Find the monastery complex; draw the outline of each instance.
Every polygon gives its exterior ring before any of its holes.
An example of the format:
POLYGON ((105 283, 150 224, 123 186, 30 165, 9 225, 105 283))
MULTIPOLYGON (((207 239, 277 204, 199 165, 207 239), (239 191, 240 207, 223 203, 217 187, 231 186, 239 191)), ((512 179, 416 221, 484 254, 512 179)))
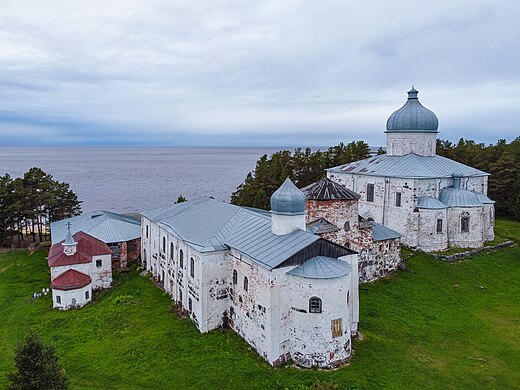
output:
POLYGON ((79 307, 91 301, 93 289, 111 287, 113 267, 126 267, 126 262, 138 259, 160 287, 170 294, 180 311, 187 314, 201 333, 228 326, 246 340, 266 361, 275 366, 290 360, 303 367, 332 368, 342 363, 352 355, 352 337, 358 334, 359 310, 359 284, 385 277, 401 267, 401 243, 425 251, 443 250, 450 246, 477 247, 494 238, 494 202, 487 197, 487 173, 437 155, 435 150, 438 120, 434 113, 420 104, 417 91, 413 87, 404 106, 392 114, 387 122, 387 153, 328 169, 324 178, 299 190, 288 178, 272 196, 270 211, 238 206, 205 197, 142 212, 140 223, 126 216, 105 212, 96 212, 54 223, 51 227, 54 244, 49 253, 54 307, 64 309, 79 307))

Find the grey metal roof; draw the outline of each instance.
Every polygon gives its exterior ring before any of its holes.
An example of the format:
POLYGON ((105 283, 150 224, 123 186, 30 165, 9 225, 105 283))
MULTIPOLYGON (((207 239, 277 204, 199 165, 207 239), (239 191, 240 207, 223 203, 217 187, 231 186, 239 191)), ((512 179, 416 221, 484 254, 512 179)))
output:
POLYGON ((335 232, 339 230, 339 228, 335 225, 328 221, 324 218, 320 218, 307 224, 307 227, 312 233, 317 234, 322 234, 326 233, 335 232))
POLYGON ((316 200, 356 200, 360 198, 360 195, 348 189, 340 184, 335 182, 328 178, 324 178, 301 189, 301 191, 305 194, 307 199, 316 200))
POLYGON ((67 232, 66 237, 63 243, 63 245, 68 246, 73 246, 77 244, 78 243, 74 240, 70 231, 70 229, 67 229, 67 232))
POLYGON ((418 208, 427 209, 444 209, 448 207, 439 200, 431 196, 419 196, 417 199, 417 206, 418 208))
POLYGON ((435 114, 430 110, 421 105, 418 99, 418 91, 413 88, 408 93, 408 100, 402 107, 391 114, 387 121, 387 132, 437 132, 439 122, 435 114))
POLYGON ((493 204, 496 202, 492 200, 486 195, 485 194, 473 191, 477 196, 482 204, 493 204))
POLYGON ((309 232, 298 230, 292 233, 284 235, 276 235, 271 232, 271 220, 270 215, 243 207, 233 205, 210 198, 203 197, 181 203, 143 212, 143 216, 155 222, 198 250, 202 252, 206 252, 233 248, 246 255, 264 267, 272 270, 290 257, 321 238, 309 232))
POLYGON ((125 215, 104 211, 94 211, 70 218, 51 223, 51 236, 52 244, 62 241, 66 237, 67 231, 67 225, 70 221, 72 234, 82 231, 106 243, 124 242, 141 237, 140 221, 125 215))
POLYGON ((485 176, 489 174, 447 158, 440 156, 421 156, 411 153, 403 156, 392 156, 385 154, 376 156, 339 166, 327 169, 330 173, 352 173, 364 175, 406 178, 452 178, 452 173, 458 170, 462 172, 465 177, 478 176, 485 176))
POLYGON ((323 256, 316 256, 306 261, 301 265, 298 266, 287 272, 288 275, 296 276, 298 277, 316 279, 328 279, 342 277, 352 272, 351 266, 345 261, 323 256))
POLYGON ((376 241, 380 241, 398 238, 399 238, 403 236, 399 233, 391 229, 380 224, 375 222, 371 222, 372 224, 373 240, 376 241))
POLYGON ((482 202, 480 198, 476 192, 471 191, 463 189, 448 187, 441 190, 439 196, 439 200, 444 204, 449 207, 475 207, 482 206, 482 202))
POLYGON ((294 184, 288 177, 284 182, 273 194, 270 199, 271 211, 278 214, 295 215, 305 213, 306 197, 294 184))

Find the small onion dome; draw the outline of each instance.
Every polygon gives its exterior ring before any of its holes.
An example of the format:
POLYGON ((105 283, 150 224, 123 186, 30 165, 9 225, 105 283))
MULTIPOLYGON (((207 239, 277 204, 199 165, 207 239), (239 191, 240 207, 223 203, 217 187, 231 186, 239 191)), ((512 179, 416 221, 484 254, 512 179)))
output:
POLYGON ((270 200, 271 207, 271 211, 276 214, 293 215, 297 215, 304 214, 306 209, 306 198, 303 192, 299 190, 288 177, 281 186, 275 191, 270 200))
POLYGON ((408 93, 408 100, 404 105, 390 116, 387 122, 387 132, 437 132, 438 126, 438 118, 432 111, 422 106, 418 99, 418 92, 412 85, 412 89, 408 93))

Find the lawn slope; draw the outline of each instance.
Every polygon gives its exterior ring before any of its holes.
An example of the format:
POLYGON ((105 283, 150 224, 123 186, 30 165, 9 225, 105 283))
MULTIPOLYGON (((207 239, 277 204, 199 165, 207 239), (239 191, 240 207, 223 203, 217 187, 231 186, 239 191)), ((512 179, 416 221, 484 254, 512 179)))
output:
POLYGON ((335 382, 343 389, 514 389, 520 381, 520 223, 500 219, 497 223, 497 236, 517 240, 517 246, 492 254, 480 255, 455 264, 446 264, 423 254, 415 254, 406 261, 407 269, 379 282, 360 287, 360 330, 364 339, 355 342, 355 356, 348 367, 329 372, 289 368, 273 369, 253 352, 246 343, 230 331, 217 331, 201 335, 189 320, 179 318, 171 312, 170 299, 148 280, 139 277, 134 269, 129 276, 116 275, 114 288, 98 297, 95 302, 79 310, 66 312, 52 310, 50 296, 32 301, 29 295, 49 285, 49 273, 43 251, 29 256, 23 251, 0 255, 0 389, 7 384, 5 374, 13 368, 13 348, 31 326, 38 329, 46 341, 54 343, 74 389, 307 389, 317 379, 335 382))

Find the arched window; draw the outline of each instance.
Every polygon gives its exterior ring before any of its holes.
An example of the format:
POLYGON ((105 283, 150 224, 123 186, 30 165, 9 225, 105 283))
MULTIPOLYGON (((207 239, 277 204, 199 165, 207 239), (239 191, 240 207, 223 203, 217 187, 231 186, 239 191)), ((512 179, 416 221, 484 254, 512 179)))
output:
POLYGON ((179 252, 179 266, 182 270, 183 268, 183 252, 182 248, 179 252))
POLYGON ((189 311, 192 312, 192 299, 190 298, 189 297, 188 302, 189 311))
POLYGON ((236 285, 237 283, 238 278, 238 274, 236 270, 233 270, 233 284, 236 285))
POLYGON ((162 252, 165 253, 166 251, 166 239, 167 238, 163 237, 162 246, 162 252))
POLYGON ((322 301, 320 298, 316 297, 311 297, 309 300, 309 313, 321 313, 322 311, 322 301))
POLYGON ((248 291, 248 279, 246 275, 244 278, 243 285, 243 287, 246 292, 248 291))
POLYGON ((149 236, 149 226, 147 225, 145 226, 146 234, 146 238, 150 237, 149 236))
POLYGON ((461 214, 460 227, 461 225, 461 233, 469 233, 470 229, 469 230, 470 222, 470 218, 468 213, 466 212, 465 212, 461 214))
POLYGON ((170 260, 173 260, 174 254, 174 244, 172 243, 170 243, 170 260))
POLYGON ((191 257, 190 260, 190 275, 193 279, 194 275, 194 270, 195 266, 193 257, 191 257))

